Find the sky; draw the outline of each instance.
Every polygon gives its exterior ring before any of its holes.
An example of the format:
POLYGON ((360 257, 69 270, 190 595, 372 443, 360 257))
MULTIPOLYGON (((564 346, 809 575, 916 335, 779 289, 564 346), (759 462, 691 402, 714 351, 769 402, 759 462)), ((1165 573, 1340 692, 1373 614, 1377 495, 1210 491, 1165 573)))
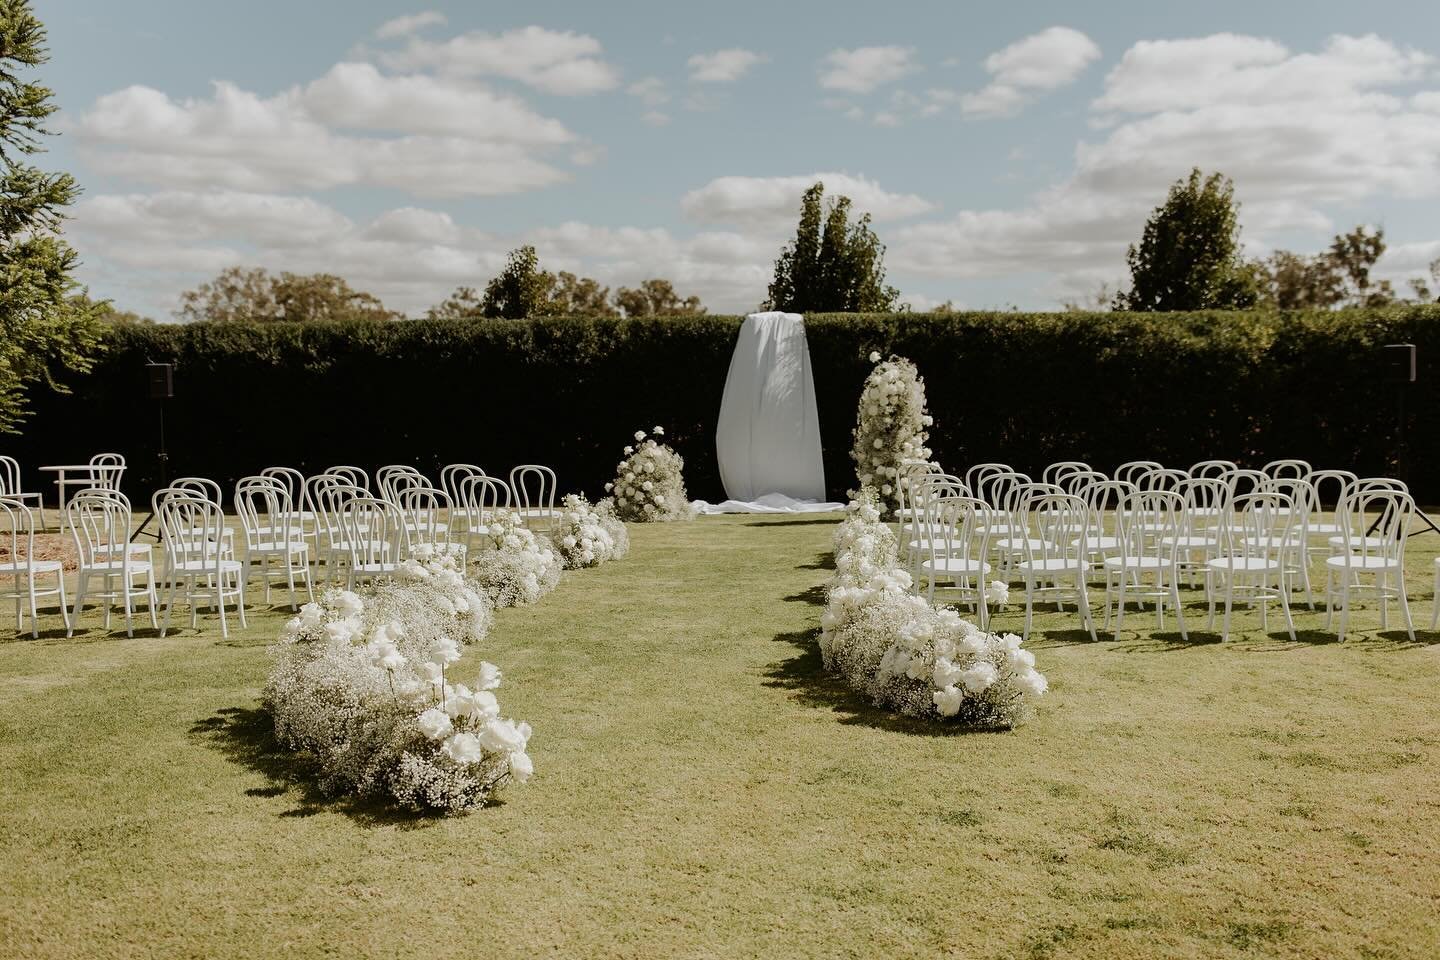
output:
POLYGON ((67 228, 92 294, 161 320, 173 319, 179 293, 233 265, 337 274, 413 316, 463 285, 483 288, 516 245, 534 243, 546 269, 573 271, 614 287, 663 276, 716 312, 749 312, 764 299, 775 257, 794 229, 801 191, 818 178, 872 215, 890 280, 914 308, 1045 309, 1126 280, 1124 253, 1170 185, 1196 166, 1233 177, 1247 256, 1282 248, 1311 253, 1359 223, 1383 227, 1390 246, 1380 272, 1401 281, 1440 256, 1440 4, 1429 2, 1038 3, 654 2, 405 3, 376 0, 126 0, 35 0, 49 33, 52 60, 33 75, 54 90, 61 110, 43 167, 73 172, 85 191, 67 228))

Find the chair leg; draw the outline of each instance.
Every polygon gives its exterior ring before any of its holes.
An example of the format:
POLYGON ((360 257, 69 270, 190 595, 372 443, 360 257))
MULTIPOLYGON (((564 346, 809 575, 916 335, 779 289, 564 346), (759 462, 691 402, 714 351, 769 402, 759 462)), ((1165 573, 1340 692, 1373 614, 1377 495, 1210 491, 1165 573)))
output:
POLYGON ((1405 623, 1408 637, 1411 643, 1415 642, 1414 628, 1408 604, 1407 590, 1405 585, 1403 569, 1397 569, 1396 574, 1401 612, 1405 623))
POLYGON ((89 575, 82 570, 77 577, 77 592, 72 609, 71 621, 67 628, 67 637, 72 636, 74 627, 78 623, 88 585, 89 575))
POLYGON ((1293 643, 1297 640, 1289 603, 1287 586, 1285 578, 1282 573, 1281 582, 1280 599, 1290 639, 1293 643))
POLYGON ((1225 603, 1222 633, 1222 642, 1228 641, 1232 612, 1234 592, 1234 584, 1235 578, 1232 570, 1231 575, 1226 577, 1226 584, 1225 603))
MULTIPOLYGON (((29 610, 31 618, 32 634, 32 639, 38 639, 38 612, 36 600, 36 590, 35 575, 32 571, 28 578, 28 590, 29 610)), ((21 631, 17 629, 17 634, 21 631)))
POLYGON ((1092 642, 1098 642, 1097 636, 1090 604, 1086 582, 1086 572, 1083 566, 1077 573, 1077 589, 1083 624, 1088 631, 1092 642))
POLYGON ((1343 644, 1346 635, 1350 611, 1349 594, 1351 577, 1347 574, 1342 578, 1341 589, 1341 616, 1338 639, 1343 644))
POLYGON ((293 558, 287 554, 285 558, 286 568, 287 582, 290 600, 290 604, 292 612, 298 611, 298 605, 296 601, 295 586, 294 567, 293 558))
POLYGON ((1122 629, 1123 619, 1125 608, 1125 598, 1127 571, 1122 569, 1119 576, 1118 593, 1118 601, 1116 605, 1116 616, 1113 637, 1118 639, 1122 629))
POLYGON ((122 588, 124 613, 127 637, 133 638, 133 607, 132 586, 129 574, 125 574, 121 576, 124 582, 122 588))
POLYGON ((157 610, 158 604, 157 590, 153 567, 147 571, 147 594, 149 611, 153 629, 158 627, 158 614, 157 610))
POLYGON ((1435 565, 1434 589, 1432 593, 1432 618, 1430 622, 1430 628, 1433 632, 1440 624, 1440 564, 1435 565))
POLYGON ((1172 578, 1171 589, 1171 594, 1176 620, 1182 640, 1188 642, 1188 634, 1186 629, 1178 591, 1178 582, 1172 578))
POLYGON ((1031 572, 1027 570, 1025 574, 1026 606, 1022 640, 1028 640, 1032 626, 1033 614, 1033 602, 1034 578, 1031 572))
POLYGON ((242 629, 248 628, 246 615, 245 592, 246 582, 244 578, 237 577, 237 609, 239 622, 242 629))
MULTIPOLYGON (((172 570, 170 577, 171 586, 166 606, 164 624, 160 631, 160 635, 163 639, 167 635, 170 625, 178 588, 180 575, 172 570)), ((187 584, 187 594, 190 592, 187 584)))

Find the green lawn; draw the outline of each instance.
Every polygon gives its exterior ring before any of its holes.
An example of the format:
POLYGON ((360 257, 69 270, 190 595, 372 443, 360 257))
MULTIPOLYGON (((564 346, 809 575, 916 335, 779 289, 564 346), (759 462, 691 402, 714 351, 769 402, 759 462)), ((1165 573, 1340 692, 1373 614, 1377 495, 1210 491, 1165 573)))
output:
MULTIPOLYGON (((266 646, 288 612, 255 611, 249 629, 222 641, 214 620, 167 636, 104 634, 93 612, 80 632, 0 640, 0 957, 935 957, 1434 957, 1440 954, 1440 637, 1428 632, 1434 533, 1411 541, 1412 599, 1420 633, 1414 645, 1363 609, 1343 647, 1319 631, 1323 615, 1297 612, 1299 643, 1245 613, 1226 644, 1193 611, 1191 640, 1152 635, 1153 616, 1127 616, 1125 635, 1089 643, 1074 612, 1043 615, 1031 646, 1052 685, 1033 723, 1013 733, 959 735, 877 712, 822 671, 814 639, 832 529, 831 521, 735 517, 633 529, 630 559, 573 575, 536 607, 501 612, 488 643, 468 653, 460 675, 484 657, 504 667, 503 708, 534 725, 535 778, 496 806, 456 819, 422 819, 315 795, 290 757, 275 749, 256 699, 267 670, 266 646)), ((995 626, 1019 629, 1022 607, 1011 605, 995 626)))

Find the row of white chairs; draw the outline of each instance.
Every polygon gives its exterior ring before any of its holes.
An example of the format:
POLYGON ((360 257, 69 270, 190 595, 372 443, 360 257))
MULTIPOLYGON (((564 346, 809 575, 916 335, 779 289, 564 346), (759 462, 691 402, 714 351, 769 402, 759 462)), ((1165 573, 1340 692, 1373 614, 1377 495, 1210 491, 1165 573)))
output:
POLYGON ((1190 476, 1174 480, 1175 489, 1141 489, 1132 479, 1109 480, 1079 468, 1060 479, 1084 478, 1082 483, 1035 482, 1018 473, 982 475, 978 482, 999 500, 976 496, 965 479, 940 473, 934 465, 915 463, 900 480, 902 537, 917 587, 948 583, 987 620, 984 585, 992 574, 1025 582, 1027 635, 1036 598, 1078 603, 1093 636, 1086 579, 1102 575, 1106 590, 1106 623, 1115 594, 1117 631, 1127 599, 1153 599, 1161 627, 1167 601, 1180 617, 1179 584, 1202 578, 1211 618, 1222 592, 1226 611, 1224 633, 1228 636, 1231 609, 1237 600, 1259 603, 1264 627, 1268 601, 1280 601, 1293 637, 1288 601, 1293 588, 1311 594, 1308 567, 1318 548, 1311 537, 1324 535, 1327 623, 1336 604, 1342 609, 1340 635, 1345 636, 1352 597, 1366 592, 1380 600, 1382 627, 1388 626, 1388 602, 1395 599, 1413 636, 1403 578, 1404 538, 1415 505, 1399 481, 1347 477, 1333 521, 1311 521, 1317 509, 1313 487, 1301 472, 1265 477, 1254 492, 1234 496, 1220 477, 1190 476), (1146 575, 1154 578, 1153 588, 1142 585, 1146 575))
MULTIPOLYGON (((317 569, 323 562, 327 583, 340 579, 347 584, 392 573, 411 552, 412 543, 459 543, 470 549, 472 534, 501 510, 519 508, 526 517, 557 524, 555 471, 542 465, 523 465, 512 470, 508 482, 489 477, 478 466, 464 464, 447 466, 441 475, 442 488, 433 487, 415 468, 395 466, 378 471, 372 492, 369 475, 358 467, 340 466, 310 478, 292 468, 272 467, 237 482, 232 501, 242 538, 225 521, 222 486, 206 477, 184 477, 155 492, 152 502, 162 552, 158 582, 168 586, 164 635, 177 601, 190 605, 192 627, 202 604, 219 610, 222 634, 228 636, 225 606, 233 602, 245 627, 245 589, 256 573, 261 577, 268 602, 273 584, 284 583, 293 609, 301 588, 312 598, 317 569)), ((77 550, 76 591, 73 605, 67 601, 62 563, 35 558, 35 512, 18 497, 0 497, 0 516, 11 541, 9 555, 0 559, 0 577, 12 578, 15 604, 17 632, 23 630, 22 611, 30 613, 32 635, 38 635, 38 599, 57 596, 69 635, 87 599, 103 602, 106 630, 115 606, 123 608, 127 633, 133 635, 133 617, 138 604, 148 604, 152 625, 158 626, 157 567, 150 544, 130 543, 133 516, 129 500, 118 490, 108 486, 87 488, 71 496, 61 516, 77 550)))

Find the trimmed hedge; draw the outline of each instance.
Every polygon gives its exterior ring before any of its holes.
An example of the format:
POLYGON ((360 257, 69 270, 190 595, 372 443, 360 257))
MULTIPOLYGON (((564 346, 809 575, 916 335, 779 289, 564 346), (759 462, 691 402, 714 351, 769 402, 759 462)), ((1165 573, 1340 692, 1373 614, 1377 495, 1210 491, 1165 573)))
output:
MULTIPOLYGON (((432 321, 354 324, 116 327, 93 373, 73 383, 74 395, 38 395, 23 437, 0 438, 0 448, 22 460, 30 489, 41 489, 40 464, 77 462, 104 448, 125 452, 131 464, 126 490, 143 496, 156 481, 157 404, 146 399, 146 360, 177 362, 176 397, 165 406, 172 475, 201 474, 227 483, 267 465, 292 465, 309 472, 337 463, 412 463, 433 474, 448 461, 472 462, 498 473, 519 462, 545 462, 558 470, 563 488, 600 493, 633 430, 660 424, 685 458, 691 495, 721 499, 712 436, 740 317, 697 318, 432 321)), ((1081 459, 1107 470, 1128 459, 1153 459, 1180 466, 1217 456, 1253 465, 1288 456, 1368 474, 1394 471, 1397 387, 1385 381, 1377 347, 1388 342, 1414 342, 1419 349, 1419 382, 1404 389, 1411 451, 1410 479, 1420 498, 1440 499, 1440 307, 1333 313, 816 315, 807 318, 830 494, 839 498, 854 480, 848 453, 857 400, 872 349, 913 358, 927 382, 935 455, 950 468, 996 459, 1034 473, 1056 459, 1081 459)))

